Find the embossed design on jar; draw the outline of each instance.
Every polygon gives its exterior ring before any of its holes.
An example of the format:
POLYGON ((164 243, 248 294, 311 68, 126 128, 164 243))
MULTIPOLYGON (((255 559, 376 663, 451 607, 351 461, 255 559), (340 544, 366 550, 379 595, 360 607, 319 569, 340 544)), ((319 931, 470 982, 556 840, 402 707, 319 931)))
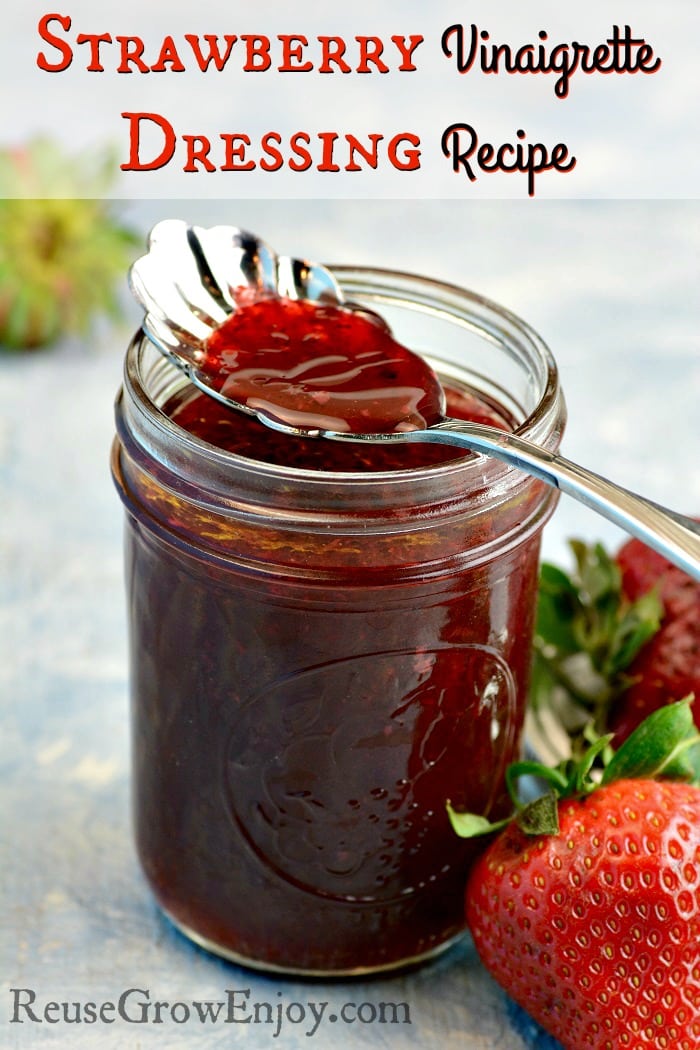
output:
POLYGON ((512 674, 501 656, 488 646, 459 645, 363 654, 304 669, 270 686, 243 705, 224 754, 224 786, 230 813, 258 857, 281 878, 308 892, 341 901, 385 902, 416 894, 444 878, 463 857, 463 846, 449 827, 444 808, 448 797, 458 808, 462 799, 487 814, 492 805, 519 729, 515 724, 516 698, 512 674))

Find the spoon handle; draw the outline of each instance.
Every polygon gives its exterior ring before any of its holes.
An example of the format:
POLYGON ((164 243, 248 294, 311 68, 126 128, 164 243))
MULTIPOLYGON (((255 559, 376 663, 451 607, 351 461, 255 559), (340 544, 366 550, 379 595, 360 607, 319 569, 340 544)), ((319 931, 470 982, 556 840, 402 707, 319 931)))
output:
POLYGON ((695 578, 700 580, 700 525, 692 519, 661 506, 624 488, 585 468, 516 435, 483 425, 450 419, 424 430, 402 435, 413 439, 452 444, 488 454, 522 470, 582 502, 665 556, 695 578))

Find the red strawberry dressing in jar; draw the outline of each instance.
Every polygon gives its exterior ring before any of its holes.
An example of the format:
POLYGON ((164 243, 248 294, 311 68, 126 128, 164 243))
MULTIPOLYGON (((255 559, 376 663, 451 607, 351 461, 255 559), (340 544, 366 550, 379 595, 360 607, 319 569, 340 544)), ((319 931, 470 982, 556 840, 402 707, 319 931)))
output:
MULTIPOLYGON (((123 389, 118 397, 113 473, 127 512, 126 547, 132 681, 136 831, 141 862, 159 904, 184 933, 212 950, 254 967, 320 975, 378 972, 429 957, 462 933, 464 884, 473 846, 453 835, 444 804, 497 816, 503 800, 503 771, 518 751, 528 677, 541 528, 555 504, 552 489, 500 463, 435 445, 355 446, 282 435, 196 391, 140 336, 128 351, 123 389)), ((337 267, 336 274, 349 299, 385 315, 399 344, 447 361, 437 365, 447 391, 447 414, 520 430, 551 449, 558 445, 565 413, 551 356, 535 334, 505 311, 462 290, 407 275, 337 267)), ((402 358, 380 383, 390 341, 382 323, 333 308, 320 324, 317 305, 294 304, 293 319, 276 316, 286 305, 266 300, 256 319, 243 312, 210 341, 209 355, 239 354, 229 365, 266 369, 265 381, 280 384, 275 360, 256 357, 257 330, 285 331, 296 347, 309 332, 322 342, 329 323, 348 323, 351 342, 322 348, 323 373, 306 371, 308 401, 292 390, 284 407, 342 420, 387 421, 400 398, 399 426, 425 425, 442 408, 438 393, 410 375, 402 358), (372 337, 371 386, 346 378, 349 358, 368 349, 359 329, 372 337)))

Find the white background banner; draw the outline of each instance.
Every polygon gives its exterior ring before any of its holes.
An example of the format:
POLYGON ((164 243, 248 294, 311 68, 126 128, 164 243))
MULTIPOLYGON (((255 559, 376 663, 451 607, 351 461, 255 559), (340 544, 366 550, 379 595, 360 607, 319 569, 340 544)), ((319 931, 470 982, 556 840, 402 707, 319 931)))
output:
POLYGON ((697 54, 700 18, 695 0, 592 0, 588 3, 446 2, 360 0, 342 7, 312 0, 302 5, 261 0, 257 4, 171 1, 167 5, 130 0, 64 0, 52 5, 31 0, 5 14, 2 40, 3 142, 20 141, 32 133, 52 133, 73 148, 112 145, 123 171, 113 194, 133 198, 366 198, 582 198, 697 197, 700 180, 699 118, 700 70, 697 54))

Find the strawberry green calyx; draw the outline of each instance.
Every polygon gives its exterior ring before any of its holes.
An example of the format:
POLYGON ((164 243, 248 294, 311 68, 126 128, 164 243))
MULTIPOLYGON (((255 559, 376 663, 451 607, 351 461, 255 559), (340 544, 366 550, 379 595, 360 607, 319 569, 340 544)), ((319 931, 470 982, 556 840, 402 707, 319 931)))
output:
POLYGON ((693 721, 690 697, 654 711, 615 752, 610 745, 612 735, 606 735, 595 740, 579 759, 569 759, 552 768, 537 762, 525 760, 511 764, 506 772, 506 785, 514 807, 513 815, 493 823, 483 816, 455 811, 448 801, 447 808, 452 827, 460 837, 470 838, 498 831, 514 821, 526 835, 553 835, 559 832, 558 802, 570 798, 580 798, 616 781, 665 779, 700 785, 700 735, 693 721), (523 777, 530 777, 546 784, 546 792, 530 802, 521 801, 518 791, 518 782, 523 777), (603 765, 602 774, 598 766, 600 761, 603 765))
POLYGON ((575 560, 575 570, 569 575, 556 566, 544 563, 541 568, 530 701, 532 715, 537 721, 539 711, 550 709, 569 732, 573 756, 580 757, 586 749, 586 734, 591 728, 598 737, 608 730, 608 717, 613 705, 634 680, 626 671, 640 650, 658 631, 664 614, 663 602, 654 588, 632 601, 625 596, 620 568, 600 544, 589 545, 573 539, 570 544, 575 560))
POLYGON ((623 779, 672 779, 700 785, 700 735, 694 723, 691 708, 692 698, 687 698, 657 710, 647 717, 612 756, 605 766, 601 783, 606 784, 623 779))

